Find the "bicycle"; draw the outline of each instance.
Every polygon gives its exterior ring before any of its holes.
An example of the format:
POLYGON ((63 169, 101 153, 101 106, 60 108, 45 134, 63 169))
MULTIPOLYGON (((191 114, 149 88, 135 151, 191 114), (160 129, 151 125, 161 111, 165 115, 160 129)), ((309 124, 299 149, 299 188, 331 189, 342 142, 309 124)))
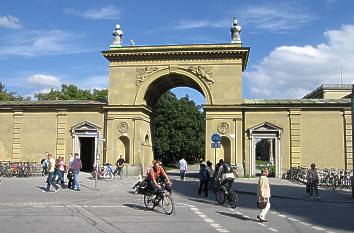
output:
MULTIPOLYGON (((113 170, 112 166, 108 163, 106 163, 103 168, 98 168, 98 174, 97 178, 102 178, 102 177, 107 181, 112 181, 114 178, 113 170)), ((92 177, 95 178, 96 176, 96 167, 91 173, 92 177)))
POLYGON ((167 191, 163 184, 162 186, 161 184, 161 189, 159 189, 155 192, 152 190, 147 189, 144 194, 144 204, 148 210, 152 210, 161 203, 161 206, 165 214, 170 215, 174 212, 174 204, 173 200, 171 196, 172 195, 171 191, 167 191))
POLYGON ((225 185, 227 186, 221 185, 216 188, 215 197, 217 202, 222 205, 224 204, 226 200, 227 200, 232 209, 233 208, 236 208, 238 205, 238 197, 236 192, 232 190, 232 184, 230 185, 225 185))

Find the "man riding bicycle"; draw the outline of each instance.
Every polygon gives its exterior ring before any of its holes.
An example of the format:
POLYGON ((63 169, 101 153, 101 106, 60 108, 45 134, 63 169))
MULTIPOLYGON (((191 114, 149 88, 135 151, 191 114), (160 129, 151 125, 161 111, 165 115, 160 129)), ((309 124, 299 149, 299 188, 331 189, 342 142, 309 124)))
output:
POLYGON ((218 173, 216 177, 216 181, 218 185, 218 187, 222 188, 224 192, 232 188, 232 185, 235 179, 232 167, 227 163, 223 161, 221 161, 218 173))
POLYGON ((159 183, 161 182, 167 184, 165 185, 170 185, 171 183, 166 173, 158 160, 154 162, 153 165, 152 169, 148 172, 147 176, 148 180, 148 185, 151 189, 155 191, 161 189, 161 185, 159 183))

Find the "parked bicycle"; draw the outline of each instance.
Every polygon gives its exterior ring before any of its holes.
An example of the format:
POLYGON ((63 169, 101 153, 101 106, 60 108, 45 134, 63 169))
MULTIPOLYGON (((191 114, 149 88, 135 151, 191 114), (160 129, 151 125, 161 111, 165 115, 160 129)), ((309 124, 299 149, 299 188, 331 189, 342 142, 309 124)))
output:
MULTIPOLYGON (((349 169, 322 168, 324 169, 317 169, 317 172, 319 177, 319 181, 318 185, 323 186, 334 189, 338 188, 343 189, 350 189, 351 187, 353 176, 353 171, 349 169)), ((305 173, 306 174, 308 169, 304 167, 297 167, 295 168, 291 168, 288 172, 288 177, 289 179, 298 181, 302 183, 307 183, 306 177, 305 173)))
POLYGON ((232 185, 231 185, 227 187, 225 186, 219 186, 216 188, 215 197, 217 202, 222 205, 224 204, 226 200, 227 200, 229 204, 232 208, 236 208, 238 205, 238 197, 236 192, 232 190, 232 185))
POLYGON ((97 178, 102 178, 106 180, 107 181, 112 181, 114 178, 113 169, 111 164, 107 163, 105 163, 103 167, 99 167, 97 170, 96 167, 94 169, 91 173, 92 177, 95 178, 96 178, 96 175, 98 169, 98 174, 97 178))
POLYGON ((165 186, 161 183, 161 188, 154 192, 154 190, 150 189, 146 189, 145 193, 144 194, 144 203, 147 209, 152 210, 157 206, 161 205, 162 208, 165 214, 170 215, 174 212, 174 204, 173 200, 171 196, 172 194, 171 189, 167 190, 165 186))

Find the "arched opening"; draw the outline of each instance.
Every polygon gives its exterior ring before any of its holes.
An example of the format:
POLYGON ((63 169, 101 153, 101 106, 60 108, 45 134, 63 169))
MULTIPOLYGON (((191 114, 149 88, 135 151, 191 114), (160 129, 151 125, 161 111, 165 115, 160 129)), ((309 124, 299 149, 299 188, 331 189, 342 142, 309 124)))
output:
MULTIPOLYGON (((172 74, 164 75, 151 82, 145 94, 144 99, 146 103, 152 111, 150 118, 151 140, 145 139, 145 142, 143 154, 145 155, 152 146, 155 159, 161 159, 166 164, 174 164, 181 156, 185 157, 187 161, 194 162, 195 160, 204 159, 205 141, 205 117, 202 118, 201 126, 194 126, 190 127, 189 123, 195 119, 199 119, 197 115, 199 114, 204 116, 200 106, 195 105, 195 92, 199 93, 198 103, 205 103, 204 94, 196 81, 190 77, 175 73, 172 74), (166 122, 162 124, 160 117, 163 113, 167 115, 166 111, 169 111, 171 118, 166 122), (161 131, 165 124, 172 124, 171 122, 175 123, 170 127, 172 128, 161 131), (169 110, 162 110, 166 103, 170 103, 169 110), (190 108, 197 109, 197 111, 186 112, 185 110, 190 108), (203 148, 201 152, 196 149, 197 145, 203 148), (202 130, 196 130, 192 127, 202 127, 202 130), (146 144, 149 140, 151 144, 149 149, 146 144), (178 96, 170 91, 178 92, 178 96), (164 139, 160 140, 162 136, 164 139)), ((193 123, 200 124, 195 120, 193 123)))
POLYGON ((122 155, 126 163, 130 163, 130 141, 128 137, 124 136, 120 136, 118 141, 117 144, 118 152, 117 159, 122 155))
POLYGON ((155 80, 149 85, 148 89, 145 94, 144 99, 146 103, 150 108, 154 109, 154 106, 155 108, 157 102, 164 93, 175 88, 182 87, 187 87, 199 92, 205 99, 205 95, 203 92, 201 87, 191 78, 187 76, 175 73, 171 73, 171 74, 164 75, 155 80))

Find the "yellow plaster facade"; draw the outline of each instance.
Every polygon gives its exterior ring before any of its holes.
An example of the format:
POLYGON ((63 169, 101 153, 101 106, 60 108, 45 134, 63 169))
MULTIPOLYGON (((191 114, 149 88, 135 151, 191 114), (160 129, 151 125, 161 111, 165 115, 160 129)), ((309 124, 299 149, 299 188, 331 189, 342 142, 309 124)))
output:
MULTIPOLYGON (((237 44, 114 47, 101 53, 109 62, 109 80, 108 103, 100 103, 91 101, 17 102, 0 102, 0 160, 21 161, 40 161, 46 151, 67 158, 69 152, 79 152, 88 171, 96 154, 100 154, 100 163, 108 162, 114 163, 121 154, 130 165, 138 164, 143 166, 142 172, 153 161, 152 138, 150 122, 153 107, 163 93, 175 87, 185 86, 193 88, 201 93, 205 98, 204 110, 206 114, 206 159, 215 162, 222 158, 228 162, 242 166, 246 175, 255 175, 256 169, 257 142, 264 140, 269 142, 276 170, 275 175, 280 177, 292 166, 307 166, 314 161, 320 167, 352 168, 351 104, 349 99, 341 99, 348 94, 348 89, 335 88, 334 95, 324 95, 320 98, 316 97, 317 92, 302 99, 290 100, 255 100, 242 98, 242 73, 246 68, 250 49, 237 44), (221 148, 215 149, 211 148, 211 135, 215 133, 221 134, 221 148), (334 99, 323 98, 329 96, 334 99)), ((331 93, 327 85, 326 93, 331 93)))

